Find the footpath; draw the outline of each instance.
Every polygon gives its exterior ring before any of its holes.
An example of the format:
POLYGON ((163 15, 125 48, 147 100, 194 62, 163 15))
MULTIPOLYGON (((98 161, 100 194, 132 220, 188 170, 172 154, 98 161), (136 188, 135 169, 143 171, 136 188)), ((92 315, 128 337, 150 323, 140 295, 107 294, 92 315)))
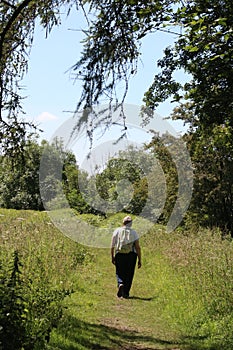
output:
POLYGON ((51 343, 51 349, 70 350, 92 350, 96 349, 109 350, 182 350, 187 349, 179 338, 178 334, 161 319, 159 312, 156 307, 156 301, 159 296, 154 283, 153 282, 156 277, 156 270, 152 276, 151 269, 147 265, 146 261, 139 270, 136 270, 130 297, 129 299, 120 299, 116 297, 117 287, 116 289, 115 268, 111 263, 110 254, 107 249, 97 249, 94 251, 95 257, 95 261, 83 267, 81 271, 77 274, 77 280, 78 290, 67 301, 67 307, 61 324, 52 336, 51 343))

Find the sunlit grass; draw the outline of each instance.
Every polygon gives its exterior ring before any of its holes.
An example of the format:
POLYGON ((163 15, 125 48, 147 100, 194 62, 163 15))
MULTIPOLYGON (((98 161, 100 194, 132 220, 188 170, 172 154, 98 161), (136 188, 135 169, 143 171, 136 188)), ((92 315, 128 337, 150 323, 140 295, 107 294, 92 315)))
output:
POLYGON ((72 288, 73 280, 73 274, 82 262, 91 258, 87 253, 86 249, 62 234, 52 223, 46 212, 8 210, 0 209, 0 229, 1 235, 0 239, 1 249, 1 253, 5 258, 6 263, 11 259, 13 251, 18 251, 23 266, 23 272, 27 278, 34 278, 43 271, 44 277, 48 278, 54 286, 62 284, 64 288, 72 288))
MULTIPOLYGON (((109 249, 85 247, 63 235, 54 225, 47 213, 42 213, 30 211, 0 210, 1 251, 7 262, 14 250, 19 251, 24 267, 24 275, 40 280, 40 273, 44 274, 43 279, 51 281, 56 286, 63 285, 74 290, 73 294, 65 300, 66 309, 58 328, 53 330, 49 348, 55 350, 123 349, 198 349, 231 350, 233 341, 233 306, 232 302, 233 280, 233 245, 230 237, 223 238, 218 231, 203 230, 199 232, 180 232, 166 233, 163 226, 157 225, 140 238, 142 250, 142 269, 136 270, 130 300, 119 300, 116 296, 116 284, 114 267, 111 262, 109 249)), ((81 219, 91 225, 108 228, 110 236, 113 229, 121 223, 123 213, 118 213, 105 219, 89 215, 83 215, 81 219)))

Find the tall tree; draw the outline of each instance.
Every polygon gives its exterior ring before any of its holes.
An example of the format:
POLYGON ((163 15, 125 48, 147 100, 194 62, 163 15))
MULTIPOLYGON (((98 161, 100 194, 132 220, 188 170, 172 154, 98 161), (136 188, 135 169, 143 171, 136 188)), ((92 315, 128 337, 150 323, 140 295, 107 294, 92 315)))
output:
POLYGON ((229 126, 215 126, 209 136, 199 131, 185 136, 194 166, 194 186, 193 197, 190 205, 188 217, 190 222, 211 227, 218 226, 225 231, 229 231, 233 235, 233 151, 233 129, 229 126))
MULTIPOLYGON (((233 4, 231 0, 154 1, 125 1, 119 11, 118 2, 105 0, 100 6, 95 2, 97 13, 89 28, 82 57, 75 67, 77 74, 84 80, 83 91, 80 103, 89 108, 105 96, 110 96, 110 104, 115 96, 117 102, 114 89, 118 81, 124 79, 127 93, 128 81, 131 74, 137 74, 137 63, 140 56, 140 43, 142 38, 149 33, 160 30, 173 31, 178 28, 174 45, 165 49, 164 55, 158 62, 159 73, 155 75, 153 83, 148 89, 144 96, 144 107, 142 111, 145 119, 153 117, 154 111, 160 104, 169 98, 176 103, 176 108, 171 116, 175 119, 182 119, 190 125, 189 146, 195 169, 195 195, 193 199, 191 208, 201 222, 207 224, 224 226, 232 231, 231 176, 233 154, 229 136, 232 137, 233 117, 233 4), (176 74, 180 69, 188 75, 185 84, 177 79, 176 74), (120 44, 124 42, 125 50, 120 44), (115 42, 115 37, 120 42, 115 42)), ((86 120, 93 119, 93 114, 86 113, 86 120)))
POLYGON ((191 127, 198 127, 207 128, 227 123, 232 126, 233 122, 233 21, 233 4, 231 0, 196 0, 194 1, 187 1, 185 5, 179 8, 176 12, 177 21, 182 27, 183 33, 179 37, 174 46, 165 50, 165 56, 157 63, 161 69, 161 73, 155 76, 153 83, 145 95, 145 102, 147 106, 153 109, 161 102, 170 96, 176 101, 180 103, 180 107, 176 109, 175 117, 183 119, 191 123, 191 127), (190 77, 190 81, 183 84, 178 83, 173 79, 174 73, 179 69, 183 69, 190 77))

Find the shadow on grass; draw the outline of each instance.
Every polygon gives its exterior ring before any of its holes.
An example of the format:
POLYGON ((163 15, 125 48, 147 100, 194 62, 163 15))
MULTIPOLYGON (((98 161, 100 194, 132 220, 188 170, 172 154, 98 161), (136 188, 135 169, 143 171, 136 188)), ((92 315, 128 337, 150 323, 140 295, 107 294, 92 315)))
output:
POLYGON ((149 297, 147 298, 135 296, 130 296, 129 299, 139 300, 146 301, 151 301, 156 299, 158 297, 149 297))
POLYGON ((172 349, 174 344, 172 342, 160 339, 157 339, 151 336, 142 335, 135 331, 129 330, 125 327, 117 328, 100 324, 92 324, 79 320, 72 316, 63 317, 63 320, 51 340, 49 348, 63 350, 78 350, 82 349, 93 350, 116 350, 120 349, 125 350, 141 350, 172 349))
POLYGON ((225 340, 224 344, 216 343, 214 343, 213 339, 209 338, 207 337, 209 336, 186 336, 182 337, 183 344, 187 344, 188 348, 186 347, 187 350, 228 350, 233 349, 232 341, 230 339, 228 343, 225 340))

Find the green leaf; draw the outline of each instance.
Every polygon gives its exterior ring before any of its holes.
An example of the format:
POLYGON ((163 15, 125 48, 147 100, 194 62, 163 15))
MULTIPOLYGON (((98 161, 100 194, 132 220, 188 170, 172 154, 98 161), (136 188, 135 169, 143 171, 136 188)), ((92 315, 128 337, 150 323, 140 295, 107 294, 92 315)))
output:
POLYGON ((196 52, 200 49, 196 46, 193 46, 189 45, 191 46, 186 46, 184 49, 187 51, 192 52, 196 52))

